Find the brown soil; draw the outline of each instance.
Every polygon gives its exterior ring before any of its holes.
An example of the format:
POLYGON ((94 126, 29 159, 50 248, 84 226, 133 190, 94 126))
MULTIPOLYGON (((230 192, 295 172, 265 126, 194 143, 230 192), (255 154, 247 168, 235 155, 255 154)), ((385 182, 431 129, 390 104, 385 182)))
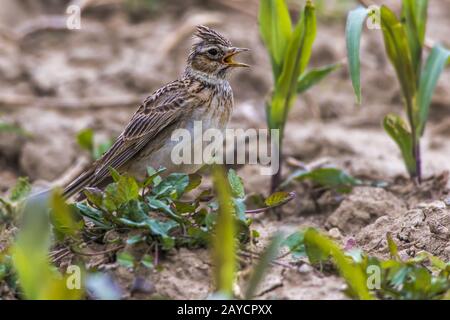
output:
MULTIPOLYGON (((272 86, 270 64, 258 34, 255 1, 249 1, 244 8, 236 10, 224 5, 225 1, 169 1, 148 15, 131 16, 119 5, 100 5, 85 9, 82 31, 37 31, 17 41, 8 39, 1 30, 15 30, 45 13, 64 12, 64 6, 50 6, 51 1, 24 1, 23 6, 12 0, 0 0, 0 6, 9 9, 0 11, 0 109, 2 118, 18 124, 31 134, 31 138, 19 138, 10 134, 0 134, 0 193, 5 192, 19 176, 28 175, 36 185, 46 184, 64 176, 81 159, 86 158, 75 142, 76 131, 89 126, 105 137, 117 136, 144 97, 165 83, 173 79, 182 71, 190 43, 190 34, 195 24, 210 24, 231 38, 234 45, 252 48, 246 62, 252 65, 251 70, 236 71, 231 80, 235 93, 236 106, 231 127, 265 127, 264 102, 272 86)), ((393 71, 387 61, 379 31, 365 30, 362 40, 362 68, 363 104, 356 106, 346 66, 298 99, 289 116, 285 146, 286 157, 307 163, 326 161, 343 168, 356 177, 387 182, 388 188, 357 187, 348 196, 339 197, 331 193, 324 193, 313 203, 306 185, 294 185, 299 197, 283 208, 281 221, 268 214, 255 216, 254 226, 263 238, 254 250, 258 251, 275 230, 290 232, 304 226, 316 226, 342 242, 354 237, 357 245, 370 254, 387 256, 385 234, 391 231, 404 257, 413 256, 420 250, 426 250, 446 260, 450 260, 450 209, 447 173, 450 156, 449 122, 450 108, 450 70, 444 72, 432 101, 430 120, 423 142, 424 183, 419 187, 408 181, 399 151, 380 126, 381 118, 388 112, 403 112, 399 90, 393 71)), ((125 298, 167 297, 177 299, 204 299, 211 293, 210 266, 207 250, 179 249, 161 258, 162 271, 137 270, 134 274, 118 266, 108 254, 90 259, 92 264, 111 273, 123 290, 125 298)), ((300 263, 293 268, 275 266, 259 289, 259 298, 296 299, 345 299, 343 281, 335 276, 322 274, 300 263)), ((312 62, 316 66, 342 60, 345 56, 344 28, 346 12, 332 1, 325 1, 328 6, 318 12, 321 16, 312 62)), ((448 41, 450 1, 431 1, 428 35, 436 41, 448 41)), ((237 172, 243 177, 248 193, 268 193, 270 178, 257 174, 257 166, 244 166, 237 172)), ((0 248, 11 239, 11 230, 0 230, 0 248)), ((283 168, 286 175, 296 169, 286 163, 283 168)), ((241 280, 246 278, 247 265, 242 265, 241 280)), ((71 262, 69 256, 61 261, 61 267, 71 262)), ((237 295, 246 288, 237 286, 237 295)))

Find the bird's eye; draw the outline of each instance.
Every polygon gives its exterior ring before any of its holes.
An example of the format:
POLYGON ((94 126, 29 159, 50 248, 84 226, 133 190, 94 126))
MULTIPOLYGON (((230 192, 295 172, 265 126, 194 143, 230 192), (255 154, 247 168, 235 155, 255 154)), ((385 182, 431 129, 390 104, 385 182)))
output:
POLYGON ((214 48, 213 48, 209 50, 208 49, 208 54, 210 54, 212 56, 216 56, 218 54, 218 50, 214 48))

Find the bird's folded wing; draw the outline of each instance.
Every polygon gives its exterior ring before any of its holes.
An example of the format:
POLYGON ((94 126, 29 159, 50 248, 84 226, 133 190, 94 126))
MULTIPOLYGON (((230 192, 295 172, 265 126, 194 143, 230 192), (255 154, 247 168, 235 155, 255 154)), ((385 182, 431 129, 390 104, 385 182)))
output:
POLYGON ((118 169, 133 157, 141 150, 154 138, 162 131, 177 122, 183 114, 183 109, 188 99, 175 99, 169 104, 158 105, 152 108, 151 107, 147 113, 140 110, 146 110, 142 107, 134 116, 123 132, 110 149, 98 162, 94 175, 96 176, 96 182, 104 179, 109 173, 110 168, 118 169))

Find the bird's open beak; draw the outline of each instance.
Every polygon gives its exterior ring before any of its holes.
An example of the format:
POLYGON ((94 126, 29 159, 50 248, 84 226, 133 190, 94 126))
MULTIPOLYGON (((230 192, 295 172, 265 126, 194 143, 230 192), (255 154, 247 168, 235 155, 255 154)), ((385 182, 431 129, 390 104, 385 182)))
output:
POLYGON ((223 63, 231 67, 250 67, 248 64, 236 62, 233 59, 234 56, 242 52, 245 52, 250 50, 246 48, 231 48, 231 50, 226 55, 223 59, 223 63))

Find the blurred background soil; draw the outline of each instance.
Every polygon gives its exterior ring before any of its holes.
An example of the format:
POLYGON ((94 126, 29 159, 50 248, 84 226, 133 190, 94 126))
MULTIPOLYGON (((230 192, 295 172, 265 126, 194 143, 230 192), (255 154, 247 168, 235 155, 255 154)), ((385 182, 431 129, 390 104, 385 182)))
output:
MULTIPOLYGON (((231 128, 265 128, 265 101, 272 87, 271 69, 268 57, 259 36, 257 20, 258 0, 131 0, 127 1, 103 0, 83 1, 82 30, 65 30, 65 11, 70 2, 58 0, 0 0, 0 119, 21 127, 28 134, 0 133, 0 194, 6 192, 19 176, 27 176, 38 186, 63 179, 89 158, 76 143, 76 133, 85 128, 93 128, 100 140, 116 137, 144 98, 164 84, 176 78, 183 70, 195 25, 202 24, 212 26, 231 39, 234 45, 252 48, 245 61, 253 66, 250 70, 238 70, 231 78, 236 103, 231 128)), ((423 142, 423 158, 425 182, 420 189, 407 181, 401 156, 394 142, 383 132, 380 124, 383 116, 389 112, 402 112, 402 102, 394 71, 387 61, 380 31, 365 29, 362 39, 362 106, 356 105, 345 61, 345 14, 357 5, 354 0, 316 2, 319 24, 312 59, 312 67, 342 61, 344 66, 298 99, 290 114, 284 148, 288 160, 284 165, 285 175, 296 168, 290 164, 327 162, 343 168, 356 177, 388 182, 389 188, 357 187, 345 199, 326 192, 313 202, 305 185, 294 185, 299 196, 283 210, 281 221, 266 213, 255 217, 254 227, 262 234, 261 245, 276 230, 293 231, 304 225, 319 227, 344 244, 351 240, 368 252, 381 256, 387 255, 384 234, 389 231, 396 235, 403 254, 409 256, 421 248, 450 260, 450 216, 447 171, 450 167, 450 72, 447 68, 440 80, 432 102, 430 119, 423 142)), ((208 251, 180 249, 165 257, 163 271, 132 274, 113 264, 109 266, 128 297, 145 298, 151 294, 132 296, 131 289, 139 278, 152 283, 152 294, 173 298, 205 298, 210 291, 208 251)), ((276 266, 260 289, 259 298, 320 299, 344 299, 342 281, 334 276, 326 276, 304 265, 292 269, 276 266)), ((450 0, 431 0, 427 36, 435 42, 448 42, 450 31, 450 0)), ((248 193, 268 193, 270 177, 258 175, 258 166, 246 166, 239 169, 248 193)), ((400 1, 374 1, 387 4, 399 10, 400 1)), ((303 1, 291 2, 294 16, 303 1)))

